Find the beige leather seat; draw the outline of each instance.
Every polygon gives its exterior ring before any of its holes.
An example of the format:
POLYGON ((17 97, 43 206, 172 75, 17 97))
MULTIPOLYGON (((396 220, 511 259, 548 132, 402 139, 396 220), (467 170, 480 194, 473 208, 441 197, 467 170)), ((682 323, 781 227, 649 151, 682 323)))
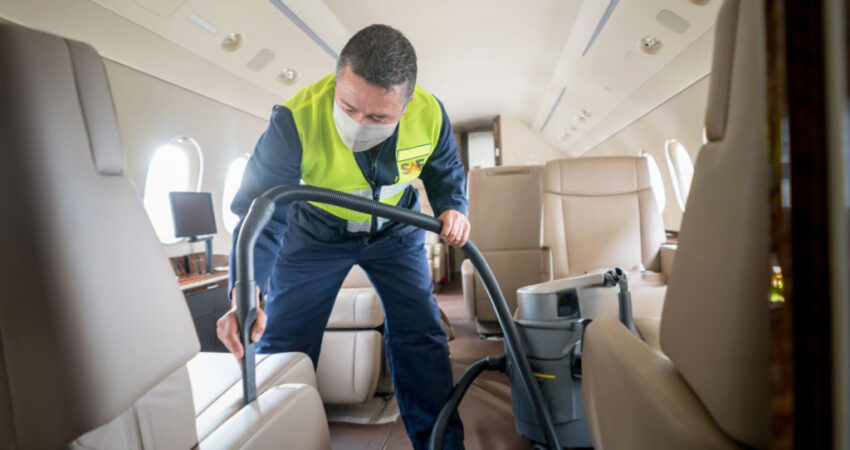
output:
MULTIPOLYGON (((493 168, 470 170, 468 175, 469 217, 471 224, 471 238, 483 253, 499 283, 511 312, 517 307, 516 292, 518 288, 551 279, 551 264, 550 253, 541 243, 541 188, 542 166, 504 166, 493 168)), ((479 334, 500 333, 495 313, 481 283, 470 262, 466 259, 461 266, 463 290, 468 316, 476 321, 479 334)))
POLYGON ((583 354, 583 397, 588 426, 594 446, 601 449, 769 448, 771 439, 769 393, 769 204, 765 106, 764 6, 761 0, 726 0, 719 11, 706 121, 707 143, 699 154, 679 238, 676 262, 670 277, 660 328, 660 352, 628 333, 620 323, 610 319, 595 320, 586 331, 583 354))
POLYGON ((323 337, 317 369, 318 388, 324 402, 335 404, 352 404, 361 403, 371 398, 375 394, 377 385, 382 374, 384 351, 383 337, 379 330, 384 321, 384 315, 379 298, 362 269, 358 266, 354 266, 344 282, 337 297, 323 337))
POLYGON ((124 173, 124 161, 109 86, 100 57, 87 45, 16 26, 0 24, 0 148, 4 149, 0 173, 0 202, 8 213, 0 225, 0 282, 3 286, 0 307, 0 448, 267 448, 284 442, 293 448, 330 448, 327 424, 310 365, 302 353, 262 357, 258 367, 259 396, 248 408, 242 405, 238 365, 230 355, 197 355, 199 345, 187 306, 135 190, 124 173))
MULTIPOLYGON (((553 264, 553 277, 557 279, 604 271, 618 266, 628 271, 629 282, 637 324, 640 330, 645 322, 656 323, 661 314, 667 272, 672 265, 673 247, 662 245, 666 239, 662 217, 651 189, 647 159, 642 157, 594 157, 556 160, 547 163, 544 170, 543 187, 544 242, 551 252, 553 264)), ((609 302, 582 305, 582 315, 586 317, 617 316, 616 297, 609 302)))

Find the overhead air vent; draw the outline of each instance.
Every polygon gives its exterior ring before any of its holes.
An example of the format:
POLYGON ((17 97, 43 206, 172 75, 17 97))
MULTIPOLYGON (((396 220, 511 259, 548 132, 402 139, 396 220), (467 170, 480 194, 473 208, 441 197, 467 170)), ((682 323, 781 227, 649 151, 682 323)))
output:
POLYGON ((289 68, 283 68, 278 76, 280 82, 288 86, 293 84, 297 81, 298 77, 298 73, 296 70, 289 68))
POLYGON ((235 51, 241 47, 243 40, 242 34, 237 33, 231 33, 224 38, 221 44, 222 49, 229 52, 235 51))
POLYGON ((690 28, 690 23, 679 15, 667 9, 662 9, 656 16, 656 21, 669 30, 679 34, 685 33, 690 28))
POLYGON ((653 55, 659 51, 662 46, 662 42, 651 35, 644 36, 639 42, 638 46, 642 51, 648 54, 653 55))
POLYGON ((253 57, 247 62, 246 67, 253 71, 258 72, 267 67, 270 62, 275 58, 275 54, 271 49, 265 48, 261 50, 253 57))
POLYGON ((281 0, 267 0, 273 5, 297 27, 318 46, 335 60, 338 59, 338 54, 316 33, 291 9, 281 0))
POLYGON ((550 109, 548 114, 544 122, 539 131, 539 132, 543 132, 546 127, 554 114, 564 95, 566 89, 565 85, 561 90, 558 96, 550 109))
POLYGON ((586 46, 582 54, 583 58, 587 54, 604 28, 613 12, 620 0, 610 0, 610 1, 586 46))

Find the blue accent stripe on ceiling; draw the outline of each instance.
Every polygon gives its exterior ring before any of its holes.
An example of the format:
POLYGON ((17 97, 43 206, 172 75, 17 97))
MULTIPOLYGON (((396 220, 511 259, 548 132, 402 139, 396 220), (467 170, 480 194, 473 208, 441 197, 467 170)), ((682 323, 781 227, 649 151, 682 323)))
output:
POLYGON ((541 134, 545 129, 552 117, 557 107, 561 101, 565 92, 566 86, 564 86, 560 92, 555 102, 551 108, 540 130, 541 134))
POLYGON ((618 4, 620 0, 611 0, 607 7, 600 21, 594 31, 587 45, 582 54, 582 57, 586 55, 605 26, 611 15, 618 4))
POLYGON ((338 54, 324 41, 302 20, 288 7, 284 4, 282 0, 269 0, 271 4, 275 6, 279 10, 295 25, 323 50, 335 60, 339 58, 338 54))

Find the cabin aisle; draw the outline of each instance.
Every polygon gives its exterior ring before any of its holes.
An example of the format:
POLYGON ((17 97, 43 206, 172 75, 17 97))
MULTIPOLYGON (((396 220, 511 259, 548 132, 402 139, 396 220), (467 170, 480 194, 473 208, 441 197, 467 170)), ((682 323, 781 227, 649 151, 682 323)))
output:
MULTIPOLYGON (((508 379, 504 375, 495 373, 484 373, 472 384, 459 408, 465 431, 465 447, 470 450, 513 450, 530 448, 528 441, 515 433, 514 421, 510 400, 510 388, 508 379)), ((451 322, 456 338, 449 343, 455 380, 470 363, 489 355, 498 355, 504 353, 501 340, 483 340, 478 338, 474 323, 467 318, 462 293, 460 278, 456 279, 437 292, 437 301, 451 322)), ((340 423, 329 423, 333 450, 407 450, 412 448, 407 438, 402 421, 400 419, 391 424, 377 425, 360 425, 340 423)))

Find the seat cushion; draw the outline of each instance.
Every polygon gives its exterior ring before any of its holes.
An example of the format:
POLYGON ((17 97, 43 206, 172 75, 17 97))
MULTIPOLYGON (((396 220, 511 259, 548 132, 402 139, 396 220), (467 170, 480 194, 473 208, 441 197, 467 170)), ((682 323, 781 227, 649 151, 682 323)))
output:
POLYGON ((331 329, 372 329, 382 326, 384 319, 384 314, 377 293, 370 287, 365 288, 343 288, 339 291, 326 328, 331 329))
POLYGON ((353 331, 329 330, 324 333, 317 370, 318 389, 325 403, 342 404, 355 404, 364 402, 374 395, 381 369, 382 335, 374 330, 357 330, 353 331))
MULTIPOLYGON (((187 364, 195 407, 196 423, 199 442, 204 440, 208 435, 240 410, 243 405, 241 377, 241 369, 236 359, 230 353, 200 353, 187 364)), ((311 361, 304 353, 282 353, 269 355, 261 354, 257 355, 256 376, 258 394, 281 384, 299 383, 317 387, 316 378, 311 361)))
POLYGON ((200 443, 199 450, 233 449, 266 449, 281 448, 321 450, 330 449, 330 439, 327 421, 321 400, 316 390, 311 386, 300 384, 284 384, 267 390, 259 394, 256 400, 248 407, 242 408, 228 419, 200 443))

